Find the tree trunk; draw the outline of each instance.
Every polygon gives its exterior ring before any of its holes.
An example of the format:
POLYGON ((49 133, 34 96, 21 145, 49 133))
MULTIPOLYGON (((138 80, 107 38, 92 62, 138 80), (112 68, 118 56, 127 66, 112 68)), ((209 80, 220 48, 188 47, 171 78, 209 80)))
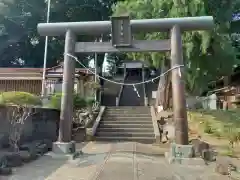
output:
MULTIPOLYGON (((104 62, 105 53, 100 53, 102 54, 97 54, 97 62, 96 64, 98 68, 97 67, 98 71, 99 72, 97 72, 100 77, 102 77, 103 73, 102 72, 103 61, 104 62)), ((102 88, 103 86, 104 88, 104 80, 100 78, 99 81, 99 85, 100 83, 101 88, 96 90, 97 96, 97 97, 98 102, 101 98, 100 97, 100 91, 102 88)))
MULTIPOLYGON (((159 83, 157 91, 156 103, 155 105, 156 107, 160 106, 165 110, 170 108, 171 92, 171 72, 170 72, 166 74, 159 79, 159 83)), ((162 63, 161 70, 161 74, 165 72, 170 68, 170 64, 168 59, 165 59, 162 63)))
POLYGON ((171 72, 169 72, 166 76, 167 80, 166 82, 165 95, 165 99, 163 107, 164 110, 169 109, 170 109, 172 105, 171 106, 172 91, 171 75, 171 72))
MULTIPOLYGON (((105 57, 105 53, 99 53, 96 55, 97 57, 96 56, 97 60, 96 65, 98 68, 97 67, 98 71, 99 72, 97 72, 100 77, 104 76, 103 75, 102 69, 105 57)), ((99 80, 99 85, 100 83, 101 88, 96 90, 97 97, 97 101, 101 100, 100 94, 100 90, 104 87, 104 81, 101 77, 99 80)), ((106 35, 102 35, 96 39, 98 40, 96 41, 102 42, 108 40, 108 37, 106 35)))

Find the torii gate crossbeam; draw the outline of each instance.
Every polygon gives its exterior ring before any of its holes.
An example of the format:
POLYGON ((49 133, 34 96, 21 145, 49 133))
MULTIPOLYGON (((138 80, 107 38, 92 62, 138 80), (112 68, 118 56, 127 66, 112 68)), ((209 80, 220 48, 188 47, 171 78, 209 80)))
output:
MULTIPOLYGON (((181 31, 207 30, 213 28, 213 17, 209 16, 203 16, 201 17, 195 17, 173 18, 152 19, 132 20, 130 22, 131 28, 133 33, 144 32, 160 32, 167 31, 171 30, 174 25, 180 26, 181 31)), ((38 24, 38 31, 40 35, 45 36, 58 36, 65 35, 69 29, 77 35, 99 35, 107 33, 111 33, 111 21, 91 21, 89 22, 70 22, 48 23, 42 23, 38 24)))

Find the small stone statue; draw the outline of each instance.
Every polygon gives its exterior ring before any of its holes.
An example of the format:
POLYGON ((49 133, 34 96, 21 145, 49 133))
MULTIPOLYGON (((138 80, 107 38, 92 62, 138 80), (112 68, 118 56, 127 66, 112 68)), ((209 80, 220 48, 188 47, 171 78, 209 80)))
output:
POLYGON ((223 175, 228 175, 230 176, 233 171, 237 171, 237 167, 232 163, 231 162, 231 161, 225 158, 219 158, 216 163, 216 166, 215 171, 220 174, 223 175))
POLYGON ((166 123, 165 119, 162 117, 161 116, 160 120, 156 121, 158 122, 158 124, 160 135, 160 139, 162 143, 163 141, 163 136, 166 136, 166 134, 164 134, 164 126, 166 123))
POLYGON ((193 139, 189 142, 193 145, 194 155, 194 157, 201 157, 205 162, 207 165, 207 161, 214 161, 216 160, 214 152, 210 147, 210 145, 206 142, 202 141, 200 135, 197 139, 193 139))
POLYGON ((78 158, 81 158, 79 157, 83 155, 83 152, 81 151, 77 151, 73 153, 72 156, 72 160, 74 160, 78 158))

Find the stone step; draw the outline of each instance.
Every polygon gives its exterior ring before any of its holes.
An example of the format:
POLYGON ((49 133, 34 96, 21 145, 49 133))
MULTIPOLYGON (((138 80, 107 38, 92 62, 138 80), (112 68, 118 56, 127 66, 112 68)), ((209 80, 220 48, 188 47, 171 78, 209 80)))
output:
POLYGON ((142 110, 143 111, 138 111, 132 110, 128 111, 130 110, 115 110, 117 111, 113 110, 109 110, 111 111, 107 110, 106 109, 105 114, 121 114, 132 115, 141 114, 145 114, 151 116, 150 112, 142 110))
POLYGON ((119 120, 121 121, 113 120, 106 120, 108 121, 103 120, 99 122, 101 123, 99 124, 105 124, 103 125, 112 124, 120 124, 118 125, 125 124, 137 124, 135 125, 141 124, 154 126, 152 125, 152 121, 148 121, 148 120, 143 121, 133 120, 135 121, 131 120, 127 121, 128 120, 123 121, 119 120))
POLYGON ((126 142, 127 141, 132 141, 146 143, 154 143, 155 141, 156 140, 152 137, 125 137, 117 136, 115 137, 97 137, 95 138, 97 142, 98 141, 118 141, 116 142, 122 141, 126 142))
POLYGON ((151 109, 149 107, 145 106, 108 106, 107 109, 151 109))
POLYGON ((147 106, 109 106, 106 108, 111 109, 149 109, 149 107, 147 106))
POLYGON ((107 106, 108 109, 151 109, 147 106, 107 106))
POLYGON ((146 127, 136 128, 130 128, 127 127, 123 128, 98 128, 97 131, 102 132, 153 132, 153 128, 148 128, 150 127, 144 128, 146 127))
POLYGON ((112 112, 108 113, 110 112, 106 112, 105 111, 104 116, 109 117, 147 117, 151 118, 151 114, 149 113, 150 114, 144 113, 140 112, 142 113, 134 113, 132 114, 130 113, 131 114, 125 113, 118 112, 120 113, 116 112, 112 112))
POLYGON ((129 107, 120 106, 116 107, 107 107, 106 110, 110 110, 113 111, 111 110, 120 111, 146 111, 146 112, 150 111, 150 108, 146 107, 139 107, 137 106, 133 107, 129 107))
POLYGON ((151 118, 147 117, 117 117, 109 116, 105 116, 101 119, 103 119, 103 121, 110 121, 108 120, 113 121, 131 121, 135 122, 137 121, 141 122, 143 121, 147 121, 152 123, 152 122, 151 118))
POLYGON ((133 124, 135 123, 127 124, 112 123, 108 123, 106 124, 100 123, 99 126, 99 128, 152 128, 153 130, 153 125, 151 124, 133 124))
POLYGON ((103 141, 134 141, 147 143, 148 142, 152 143, 155 142, 154 130, 153 128, 150 111, 149 107, 140 106, 142 107, 136 106, 131 107, 117 106, 119 107, 114 106, 112 107, 107 107, 103 116, 103 118, 98 127, 96 135, 96 140, 103 141))
POLYGON ((154 134, 151 132, 102 132, 100 131, 95 134, 99 137, 114 137, 118 136, 123 137, 150 137, 154 138, 154 134))

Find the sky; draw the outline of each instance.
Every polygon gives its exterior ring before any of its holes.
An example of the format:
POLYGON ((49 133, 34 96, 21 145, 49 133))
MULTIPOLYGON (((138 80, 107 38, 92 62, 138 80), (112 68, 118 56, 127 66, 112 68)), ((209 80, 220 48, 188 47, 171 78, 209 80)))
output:
MULTIPOLYGON (((109 63, 107 61, 107 53, 105 53, 105 55, 103 64, 102 68, 103 66, 102 71, 104 73, 108 73, 109 72, 107 66, 108 68, 109 63)), ((95 68, 94 58, 93 60, 92 58, 89 62, 89 67, 91 68, 95 68)))
POLYGON ((240 20, 240 13, 236 14, 234 14, 233 17, 233 21, 236 21, 240 20))

